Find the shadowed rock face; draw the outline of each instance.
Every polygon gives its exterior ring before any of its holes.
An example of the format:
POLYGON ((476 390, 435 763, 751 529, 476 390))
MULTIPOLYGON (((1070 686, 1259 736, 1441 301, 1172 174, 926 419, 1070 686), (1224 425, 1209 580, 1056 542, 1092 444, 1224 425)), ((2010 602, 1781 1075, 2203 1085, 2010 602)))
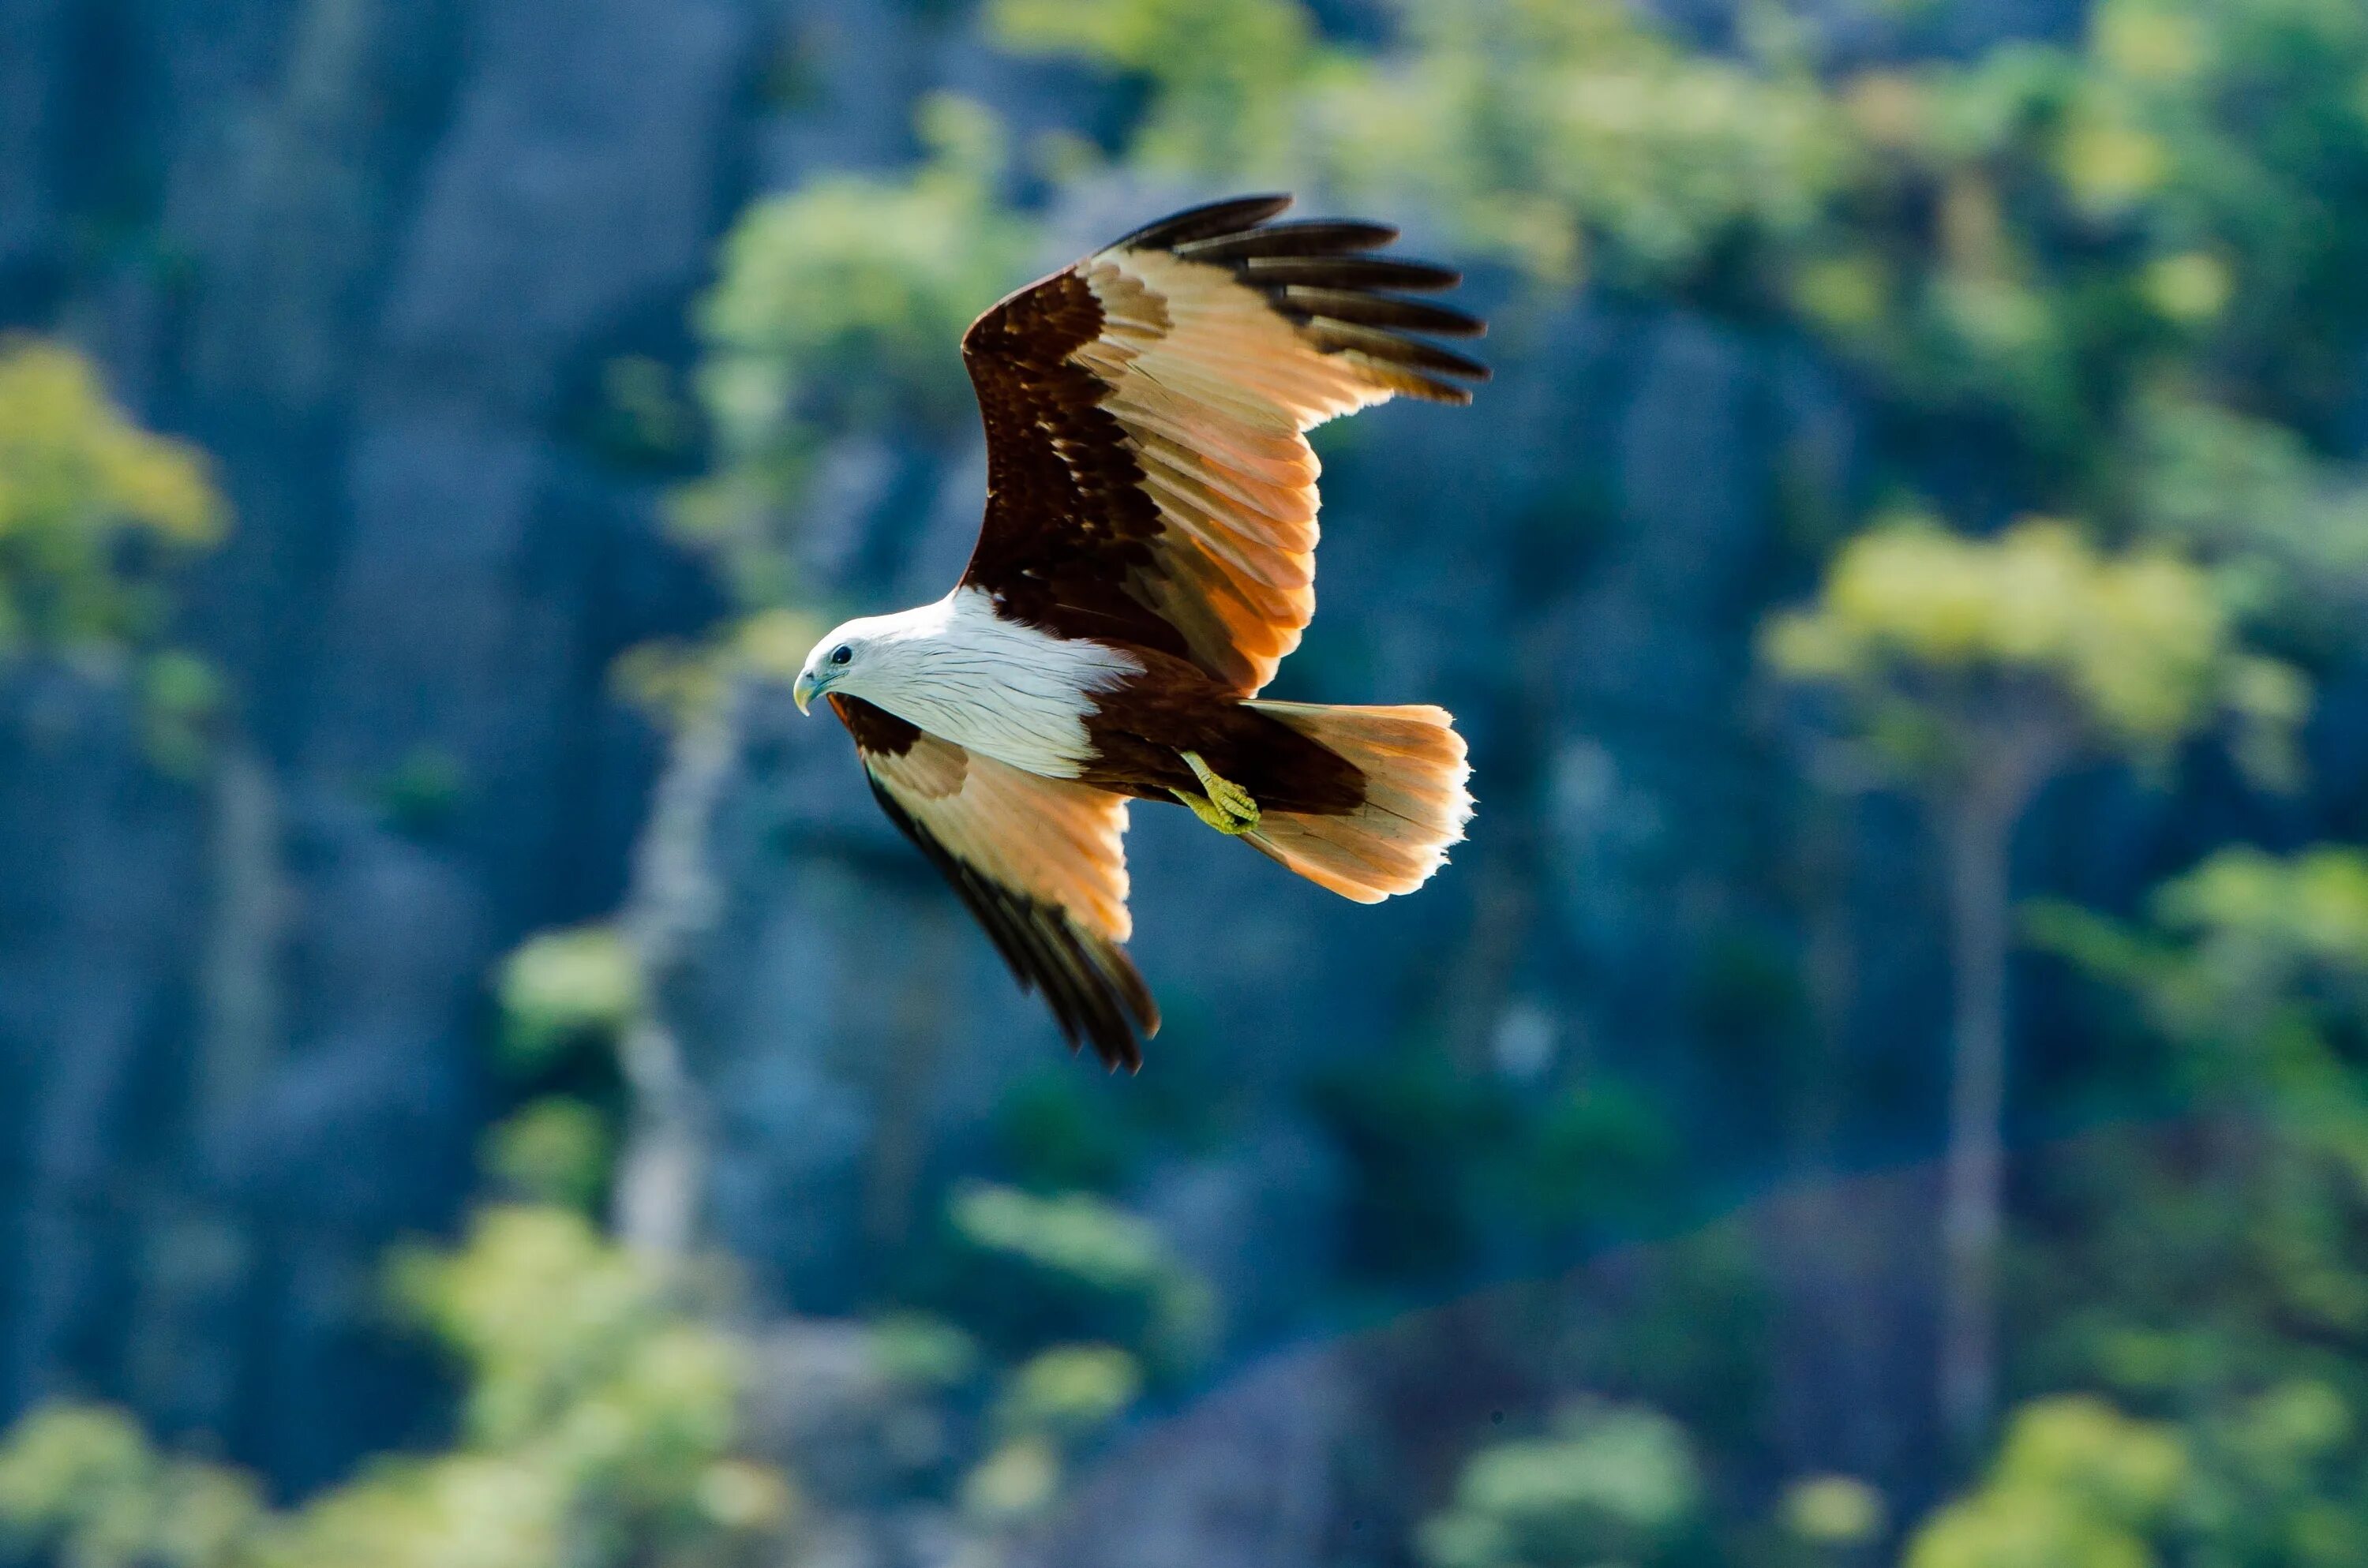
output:
POLYGON ((245 694, 239 778, 183 786, 147 775, 121 720, 88 696, 41 741, 28 692, 0 762, 13 909, 0 938, 10 984, 0 1031, 11 1094, 0 1397, 12 1403, 70 1386, 130 1397, 172 1426, 206 1426, 299 1487, 399 1432, 412 1403, 365 1318, 389 1235, 445 1221, 472 1175, 483 981, 490 960, 529 928, 614 903, 654 746, 599 699, 605 663, 625 642, 706 613, 694 576, 654 542, 647 492, 564 435, 567 395, 589 367, 656 330, 671 340, 721 221, 741 137, 732 109, 755 42, 751 17, 734 4, 404 6, 325 1, 186 8, 11 7, 0 144, 0 316, 82 340, 142 412, 217 451, 240 528, 195 597, 196 631, 245 694), (387 809, 396 780, 426 768, 450 794, 416 821, 387 809))
MULTIPOLYGON (((582 433, 601 366, 625 353, 686 358, 685 314, 715 239, 746 191, 904 157, 914 97, 950 84, 1035 127, 1075 107, 1060 89, 893 0, 804 0, 780 15, 738 0, 266 0, 108 6, 23 0, 0 7, 0 324, 64 333, 93 351, 142 415, 216 451, 240 527, 196 585, 189 631, 242 693, 235 737, 203 781, 157 776, 107 696, 27 676, 0 703, 0 1409, 69 1389, 129 1400, 171 1432, 202 1428, 298 1490, 412 1428, 422 1379, 372 1325, 379 1253, 397 1233, 448 1224, 475 1176, 486 970, 526 932, 618 908, 663 757, 657 739, 603 696, 618 650, 711 619, 714 593, 657 530, 657 482, 582 433), (781 111, 753 90, 791 30, 820 97, 781 111)), ((1786 775, 1741 739, 1750 623, 1790 590, 1780 515, 1789 487, 1850 483, 1854 415, 1801 347, 1661 311, 1572 304, 1508 339, 1478 415, 1394 405, 1328 438, 1323 616, 1278 695, 1450 703, 1473 738, 1482 814, 1454 869, 1416 901, 1353 909, 1163 810, 1136 813, 1137 951, 1175 1021, 1154 1052, 1228 1088, 1247 1131, 1224 1153, 1154 1174, 1140 1199, 1220 1287, 1243 1345, 1289 1326, 1334 1226, 1335 1168, 1297 1094, 1305 1075, 1420 1028, 1478 1063, 1545 1016, 1544 1049, 1600 1049, 1667 1075, 1707 1074, 1682 1004, 1690 957, 1720 932, 1765 919, 1786 869, 1786 775)), ((639 914, 666 927, 661 997, 714 1141, 699 1210, 762 1289, 819 1312, 855 1302, 928 1182, 973 1154, 998 1092, 1058 1051, 1051 1027, 871 807, 837 733, 753 692, 653 847, 704 870, 687 886, 643 881, 639 914)), ((935 595, 958 567, 976 515, 978 459, 869 449, 833 454, 812 572, 817 589, 879 606, 935 595)), ((1103 190, 1053 218, 1065 244, 1125 226, 1156 197, 1103 190)), ((1897 937, 1865 956, 1912 979, 1922 950, 1897 937)))

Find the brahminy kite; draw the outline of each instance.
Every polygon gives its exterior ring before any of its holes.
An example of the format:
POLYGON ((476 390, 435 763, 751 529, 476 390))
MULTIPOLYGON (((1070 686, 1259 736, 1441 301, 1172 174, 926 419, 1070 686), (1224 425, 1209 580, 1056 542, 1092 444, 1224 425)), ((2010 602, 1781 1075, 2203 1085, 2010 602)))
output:
POLYGON ((1464 743, 1437 706, 1323 706, 1258 699, 1313 617, 1318 463, 1305 431, 1397 394, 1464 404, 1487 369, 1418 335, 1476 336, 1479 320, 1406 295, 1453 287, 1454 271, 1373 254, 1397 237, 1391 226, 1347 221, 1272 222, 1292 199, 1263 195, 1202 206, 1159 221, 995 304, 966 331, 962 347, 985 422, 989 467, 983 531, 959 584, 937 603, 841 624, 814 647, 792 689, 801 711, 824 694, 850 733, 879 805, 950 881, 1025 988, 1041 990, 1073 1048, 1088 1040, 1109 1066, 1134 1069, 1160 1016, 1123 944, 1132 931, 1122 841, 1130 800, 1177 802, 1313 882, 1360 903, 1413 891, 1435 873, 1472 812, 1464 743))

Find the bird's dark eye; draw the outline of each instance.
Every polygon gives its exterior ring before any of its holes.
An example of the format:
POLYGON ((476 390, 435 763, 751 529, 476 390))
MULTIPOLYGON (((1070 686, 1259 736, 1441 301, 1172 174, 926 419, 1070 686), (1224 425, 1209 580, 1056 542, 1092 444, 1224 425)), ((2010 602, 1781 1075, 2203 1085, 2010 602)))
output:
POLYGON ((828 661, 831 665, 843 666, 848 664, 852 657, 851 646, 843 644, 834 650, 828 656, 828 661))

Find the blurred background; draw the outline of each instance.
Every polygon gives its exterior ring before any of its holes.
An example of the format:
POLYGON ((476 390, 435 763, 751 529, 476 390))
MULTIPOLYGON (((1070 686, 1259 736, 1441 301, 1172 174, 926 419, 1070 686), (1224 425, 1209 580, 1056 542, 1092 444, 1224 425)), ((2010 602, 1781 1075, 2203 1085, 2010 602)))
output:
POLYGON ((2260 1568, 2368 1563, 2368 9, 2326 0, 0 0, 0 1561, 83 1568, 2260 1568), (1497 377, 1470 412, 1396 404, 1326 430, 1322 610, 1279 696, 1451 705, 1473 742, 1481 812, 1454 865, 1416 898, 1355 908, 1156 808, 1135 812, 1136 951, 1169 1017, 1138 1078, 1073 1061, 936 879, 871 806, 837 726, 796 716, 785 686, 821 625, 942 592, 975 533, 985 468, 958 336, 999 293, 1176 206, 1265 187, 1407 228, 1406 249, 1465 267, 1497 377))

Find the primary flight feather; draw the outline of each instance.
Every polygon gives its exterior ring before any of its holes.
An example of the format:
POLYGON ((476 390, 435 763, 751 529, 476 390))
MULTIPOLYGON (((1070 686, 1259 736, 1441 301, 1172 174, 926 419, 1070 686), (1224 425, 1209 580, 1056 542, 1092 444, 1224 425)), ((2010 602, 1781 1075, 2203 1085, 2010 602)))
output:
POLYGON ((959 585, 933 605, 847 622, 819 642, 795 682, 799 709, 824 694, 850 733, 881 807, 947 877, 1023 984, 1042 992, 1072 1045, 1088 1041, 1109 1065, 1136 1068, 1157 1006, 1122 945, 1132 931, 1122 838, 1130 800, 1175 802, 1323 887, 1363 903, 1414 890, 1437 870, 1471 814, 1464 745, 1440 708, 1307 705, 1257 699, 1313 617, 1318 463, 1304 431, 1397 394, 1464 404, 1486 369, 1423 337, 1478 335, 1476 319, 1405 294, 1452 288, 1455 272, 1378 255, 1396 231, 1359 222, 1273 222, 1291 199, 1261 195, 1171 215, 1003 300, 973 324, 962 342, 988 441, 988 492, 982 534, 959 585))

